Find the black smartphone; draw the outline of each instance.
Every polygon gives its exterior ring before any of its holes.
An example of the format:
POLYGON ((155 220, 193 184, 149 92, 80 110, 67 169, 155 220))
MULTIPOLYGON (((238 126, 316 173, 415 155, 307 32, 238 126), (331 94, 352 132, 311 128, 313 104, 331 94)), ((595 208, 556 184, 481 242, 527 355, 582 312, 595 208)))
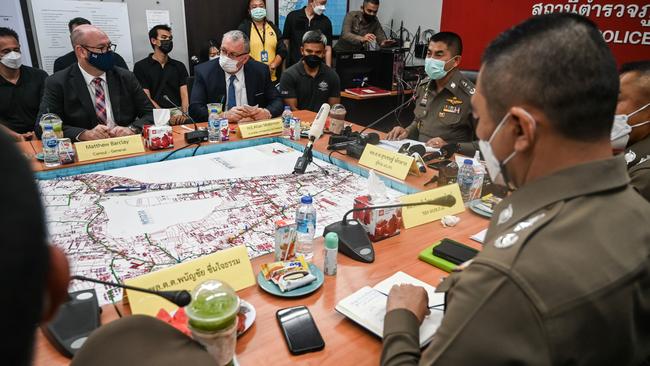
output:
POLYGON ((303 306, 292 307, 281 309, 276 312, 276 316, 283 333, 290 352, 295 355, 311 352, 318 351, 324 348, 325 344, 323 339, 307 307, 303 306))
POLYGON ((426 165, 428 166, 428 167, 436 170, 440 170, 443 167, 451 163, 451 160, 441 160, 443 161, 434 162, 426 165))
POLYGON ((433 247, 432 251, 433 255, 446 260, 457 265, 461 264, 473 258, 478 254, 478 250, 450 239, 444 238, 439 245, 433 247))

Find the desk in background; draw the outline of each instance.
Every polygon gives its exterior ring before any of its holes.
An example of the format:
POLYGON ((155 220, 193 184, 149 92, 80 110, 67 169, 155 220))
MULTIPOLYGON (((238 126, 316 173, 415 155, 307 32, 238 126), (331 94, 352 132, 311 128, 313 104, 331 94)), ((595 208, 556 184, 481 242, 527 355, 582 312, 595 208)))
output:
MULTIPOLYGON (((338 272, 336 276, 326 276, 324 285, 316 292, 303 298, 293 299, 275 297, 255 286, 239 291, 238 295, 256 308, 257 315, 254 326, 238 339, 236 352, 241 365, 284 364, 296 362, 303 364, 378 365, 381 352, 381 340, 334 310, 336 303, 366 285, 373 285, 401 270, 436 287, 446 273, 417 259, 418 253, 431 244, 445 237, 466 243, 480 250, 480 245, 469 240, 470 236, 487 227, 488 221, 467 211, 459 215, 461 222, 456 228, 444 228, 437 222, 402 231, 400 235, 375 243, 376 261, 371 264, 357 262, 338 254, 338 272), (293 357, 289 352, 274 314, 278 309, 302 304, 308 306, 325 341, 325 350, 293 357)), ((69 365, 70 360, 59 354, 38 329, 33 365, 69 365)), ((131 309, 121 302, 114 305, 103 306, 102 325, 114 320, 121 314, 127 317, 131 309)), ((32 165, 35 171, 50 170, 34 159, 35 152, 41 151, 40 141, 19 143, 26 155, 34 154, 32 165)), ((421 177, 408 176, 406 184, 417 189, 424 189, 423 184, 431 179, 434 171, 430 171, 421 177)), ((314 263, 322 267, 323 261, 322 250, 323 240, 319 237, 315 242, 314 263)), ((175 149, 179 149, 186 145, 183 139, 185 128, 174 126, 175 149)), ((269 254, 252 260, 253 268, 257 275, 262 264, 273 260, 273 255, 269 254)), ((326 153, 327 139, 322 137, 315 145, 316 150, 326 153)), ((295 115, 304 120, 313 120, 315 113, 299 111, 295 115)), ((355 160, 339 155, 337 158, 356 165, 355 160)), ((96 162, 76 163, 72 166, 94 164, 96 162)), ((128 157, 101 160, 124 160, 128 157)), ((158 153, 149 151, 144 154, 158 153)))
MULTIPOLYGON (((412 97, 413 90, 406 90, 403 95, 399 96, 397 91, 392 91, 390 96, 386 95, 382 96, 366 96, 362 97, 348 93, 344 91, 341 94, 341 102, 345 107, 347 111, 346 119, 351 122, 359 125, 366 126, 375 121, 407 100, 412 97)), ((404 127, 410 125, 414 118, 415 103, 411 103, 404 108, 399 115, 399 119, 404 127)), ((396 115, 387 116, 382 122, 372 128, 384 132, 388 132, 394 127, 398 125, 396 115)))

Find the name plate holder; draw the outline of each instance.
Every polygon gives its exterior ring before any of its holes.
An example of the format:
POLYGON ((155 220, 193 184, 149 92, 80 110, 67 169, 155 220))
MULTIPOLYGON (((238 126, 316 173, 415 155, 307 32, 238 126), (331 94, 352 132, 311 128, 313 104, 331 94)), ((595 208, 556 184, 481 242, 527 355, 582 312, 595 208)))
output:
POLYGON ((401 203, 413 203, 431 201, 447 196, 453 196, 456 202, 450 207, 431 205, 425 205, 405 207, 402 208, 402 215, 405 229, 407 229, 435 221, 440 219, 444 216, 457 214, 465 211, 465 207, 462 198, 458 184, 451 184, 434 189, 410 195, 403 196, 399 198, 401 203))
MULTIPOLYGON (((191 291, 199 284, 207 280, 214 279, 227 283, 236 291, 255 285, 255 279, 252 266, 245 246, 238 246, 233 248, 222 250, 200 258, 185 262, 161 270, 123 281, 127 285, 159 291, 184 290, 191 291)), ((162 307, 168 312, 176 311, 177 306, 158 296, 140 292, 126 290, 132 314, 142 314, 155 316, 162 307)))
POLYGON ((100 140, 77 142, 74 144, 79 162, 82 162, 115 157, 126 155, 141 153, 145 152, 142 136, 138 134, 124 137, 118 137, 100 140))
POLYGON ((274 119, 266 120, 254 122, 240 123, 238 125, 238 133, 241 138, 245 139, 262 136, 281 133, 283 129, 283 123, 281 118, 276 118, 274 119))
POLYGON ((398 179, 405 180, 415 163, 415 159, 413 157, 384 149, 371 144, 367 144, 361 157, 359 164, 398 179))

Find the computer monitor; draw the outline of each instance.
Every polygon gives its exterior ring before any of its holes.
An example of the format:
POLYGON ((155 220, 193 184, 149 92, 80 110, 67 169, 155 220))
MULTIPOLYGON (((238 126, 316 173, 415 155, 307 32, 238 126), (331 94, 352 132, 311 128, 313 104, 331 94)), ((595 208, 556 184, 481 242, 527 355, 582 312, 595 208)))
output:
POLYGON ((345 52, 337 53, 335 63, 336 71, 340 79, 342 89, 351 88, 357 88, 370 83, 370 77, 373 71, 372 60, 372 52, 366 51, 361 51, 359 52, 345 52))

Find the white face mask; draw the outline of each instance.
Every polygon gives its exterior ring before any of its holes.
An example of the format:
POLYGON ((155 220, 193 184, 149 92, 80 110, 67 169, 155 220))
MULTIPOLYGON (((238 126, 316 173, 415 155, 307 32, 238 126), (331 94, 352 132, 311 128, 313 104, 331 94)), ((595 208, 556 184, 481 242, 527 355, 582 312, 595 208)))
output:
POLYGON ((614 120, 610 137, 613 150, 624 150, 629 140, 629 135, 633 128, 639 127, 650 123, 650 120, 635 124, 630 126, 628 122, 631 117, 643 110, 650 105, 650 102, 642 107, 631 113, 626 115, 625 114, 615 115, 614 120))
MULTIPOLYGON (((516 151, 513 151, 503 162, 499 162, 492 149, 491 144, 498 132, 505 123, 510 114, 508 112, 500 122, 492 134, 488 141, 479 140, 479 148, 484 158, 491 181, 495 184, 508 187, 504 173, 506 164, 516 155, 516 151)), ((531 115, 524 111, 533 121, 534 119, 531 115)))
POLYGON ((323 15, 326 9, 326 6, 324 5, 316 5, 318 6, 314 6, 313 11, 314 9, 314 13, 320 16, 321 15, 323 15))
POLYGON ((0 62, 7 67, 13 69, 18 69, 21 67, 22 63, 22 58, 21 53, 14 51, 12 51, 7 54, 0 59, 0 62))
POLYGON ((228 73, 231 74, 235 74, 238 70, 238 62, 222 54, 219 58, 219 63, 223 70, 228 73))

